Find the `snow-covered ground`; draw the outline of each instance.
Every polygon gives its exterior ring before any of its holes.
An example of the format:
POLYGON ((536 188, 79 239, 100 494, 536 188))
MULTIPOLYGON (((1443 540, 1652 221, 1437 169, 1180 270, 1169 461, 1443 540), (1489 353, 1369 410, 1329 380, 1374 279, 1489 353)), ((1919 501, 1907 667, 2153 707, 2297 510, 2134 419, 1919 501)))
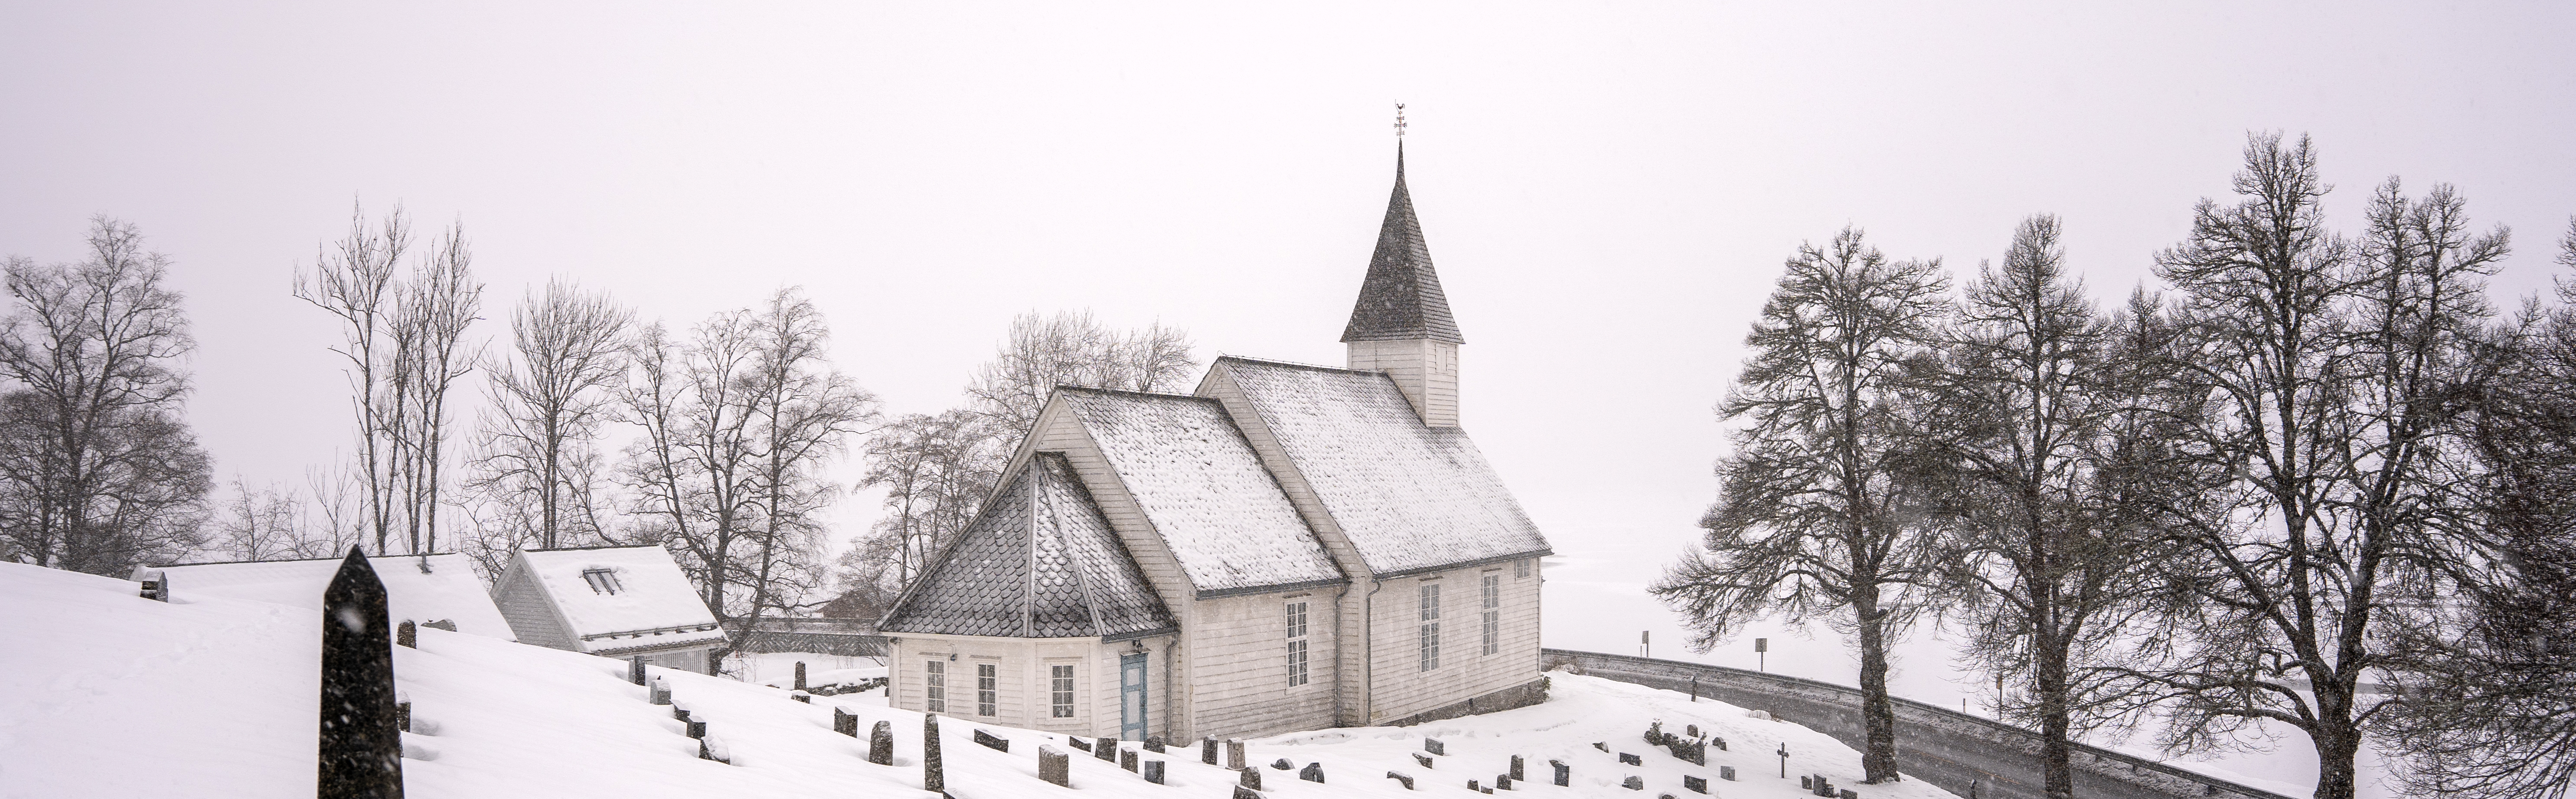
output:
MULTIPOLYGON (((167 604, 137 598, 127 582, 0 562, 0 725, 0 797, 124 796, 258 797, 310 795, 313 782, 319 631, 313 611, 247 600, 184 595, 167 604)), ((406 779, 411 797, 920 796, 920 717, 859 695, 795 703, 780 689, 723 678, 669 672, 676 696, 732 756, 731 766, 704 760, 667 708, 650 704, 617 661, 431 629, 421 631, 419 649, 395 649, 399 688, 414 705, 415 733, 406 735, 406 779), (864 742, 829 729, 834 704, 872 722, 890 720, 898 742, 894 768, 864 763, 864 742)), ((1529 791, 1574 796, 1640 796, 1617 786, 1628 775, 1643 779, 1647 796, 1682 792, 1683 774, 1708 776, 1717 795, 1750 799, 1799 797, 1796 774, 1823 773, 1873 799, 1942 799, 1949 795, 1918 781, 1860 787, 1857 754, 1818 732, 1753 717, 1730 705, 1588 677, 1554 674, 1552 701, 1528 708, 1413 727, 1328 730, 1253 740, 1248 747, 1253 762, 1320 763, 1329 782, 1320 786, 1265 767, 1263 781, 1273 797, 1463 796, 1467 779, 1490 783, 1515 753, 1526 757, 1529 791), (1675 732, 1692 723, 1732 744, 1698 768, 1644 744, 1641 733, 1654 720, 1675 732), (1427 771, 1413 762, 1427 735, 1445 739, 1448 753, 1427 771), (1570 788, 1547 786, 1550 758, 1573 766, 1570 788), (1389 769, 1415 777, 1416 793, 1383 776, 1389 769), (1784 743, 1791 753, 1786 780, 1774 751, 1784 743), (1739 782, 1717 780, 1723 765, 1736 766, 1739 782), (1638 753, 1642 766, 1621 765, 1618 752, 1638 753)), ((946 719, 942 735, 951 795, 981 799, 1046 796, 1223 797, 1237 776, 1198 762, 1195 747, 1163 755, 1171 772, 1164 787, 1074 751, 1073 793, 1035 780, 1038 744, 1064 745, 1059 736, 946 719), (1013 741, 1007 754, 973 745, 969 736, 980 727, 1013 741)))

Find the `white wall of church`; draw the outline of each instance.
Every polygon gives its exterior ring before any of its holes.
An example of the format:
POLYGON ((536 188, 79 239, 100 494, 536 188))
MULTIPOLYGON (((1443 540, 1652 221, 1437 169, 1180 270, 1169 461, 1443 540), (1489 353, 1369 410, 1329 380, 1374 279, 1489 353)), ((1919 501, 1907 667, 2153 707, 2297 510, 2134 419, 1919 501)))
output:
POLYGON ((1225 738, 1334 727, 1336 650, 1334 602, 1340 586, 1312 590, 1224 597, 1192 602, 1188 644, 1190 696, 1187 736, 1225 738), (1290 640, 1305 642, 1305 679, 1302 685, 1290 685, 1290 640), (1305 604, 1303 635, 1291 639, 1287 610, 1293 604, 1305 604))
POLYGON ((1372 608, 1372 694, 1371 722, 1381 723, 1448 706, 1474 697, 1526 683, 1539 677, 1539 610, 1541 571, 1537 557, 1382 581, 1372 608), (1423 659, 1423 587, 1439 585, 1438 665, 1425 669, 1423 659), (1483 580, 1494 576, 1497 592, 1494 651, 1484 652, 1483 580))
MULTIPOLYGON (((1121 733, 1119 657, 1137 648, 1133 642, 1103 643, 1095 639, 1028 639, 970 636, 904 635, 893 640, 889 668, 891 704, 902 709, 938 713, 955 719, 1086 736, 1116 736, 1121 733), (1071 665, 1075 670, 1072 717, 1055 716, 1054 667, 1071 665), (984 714, 980 666, 993 666, 993 713, 984 714), (943 679, 941 708, 930 707, 930 673, 935 662, 943 679)), ((1171 644, 1169 636, 1144 640, 1147 657, 1148 735, 1167 734, 1168 700, 1162 651, 1171 644)))
POLYGON ((1427 340, 1351 341, 1347 346, 1347 369, 1388 372, 1426 424, 1435 427, 1456 427, 1460 425, 1459 381, 1460 377, 1460 346, 1446 342, 1427 340))

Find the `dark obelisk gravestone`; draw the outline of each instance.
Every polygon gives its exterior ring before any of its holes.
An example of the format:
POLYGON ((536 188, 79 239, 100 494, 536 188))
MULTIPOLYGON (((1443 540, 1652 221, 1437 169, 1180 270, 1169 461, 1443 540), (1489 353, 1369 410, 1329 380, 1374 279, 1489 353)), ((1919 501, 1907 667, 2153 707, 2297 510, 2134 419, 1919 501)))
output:
POLYGON ((353 546, 323 595, 320 721, 317 796, 323 799, 397 799, 402 796, 401 747, 385 589, 361 551, 353 546))

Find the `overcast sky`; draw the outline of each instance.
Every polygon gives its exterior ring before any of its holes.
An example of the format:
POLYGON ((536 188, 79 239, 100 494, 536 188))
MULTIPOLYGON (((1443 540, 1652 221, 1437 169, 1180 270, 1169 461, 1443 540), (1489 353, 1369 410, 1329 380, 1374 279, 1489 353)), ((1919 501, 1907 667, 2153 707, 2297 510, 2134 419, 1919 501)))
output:
MULTIPOLYGON (((570 277, 678 325, 800 285, 828 312, 838 365, 903 413, 944 409, 1016 312, 1089 308, 1117 326, 1160 320, 1189 329, 1201 350, 1339 365, 1338 335, 1365 267, 1393 170, 1392 101, 1410 103, 1410 180, 1431 250, 1465 335, 1464 422, 1571 564, 1622 562, 1630 586, 1689 540, 1724 442, 1710 409, 1743 356, 1739 342, 1785 255, 1852 223, 1897 257, 1938 257, 1960 270, 1998 253, 2024 214, 2062 214, 2072 263, 2108 299, 2144 280, 2152 252, 2181 238, 2194 200, 2223 193, 2249 128, 2314 134, 2344 227, 2372 185, 2390 175, 2458 185, 2478 220, 2511 225, 2518 250, 2496 287, 2507 298, 2547 285, 2551 250, 2576 206, 2576 66, 2566 5, 2152 4, 2135 9, 1773 3, 1585 7, 1299 3, 1273 12, 1185 5, 762 4, 756 7, 530 4, 139 5, 0 1, 0 253, 70 260, 93 213, 134 221, 174 263, 200 340, 191 417, 221 476, 287 482, 346 446, 350 433, 327 317, 287 296, 291 273, 345 226, 352 202, 405 206, 427 227, 462 218, 494 313, 550 274, 570 277)), ((1624 651, 1634 636, 1552 622, 1549 643, 1624 651)), ((843 517, 854 528, 873 516, 863 497, 843 517)))

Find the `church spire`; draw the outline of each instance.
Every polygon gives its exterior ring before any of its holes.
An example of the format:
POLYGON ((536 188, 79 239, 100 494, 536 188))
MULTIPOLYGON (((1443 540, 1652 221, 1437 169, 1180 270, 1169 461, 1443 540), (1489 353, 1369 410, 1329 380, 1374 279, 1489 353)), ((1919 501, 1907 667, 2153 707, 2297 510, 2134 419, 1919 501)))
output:
POLYGON ((1433 267, 1407 188, 1404 166, 1402 107, 1399 103, 1397 129, 1399 136, 1396 178, 1372 258, 1351 317, 1341 340, 1347 347, 1349 369, 1387 373, 1428 428, 1459 427, 1459 351, 1463 341, 1433 267))
POLYGON ((1400 138, 1394 186, 1360 295, 1341 339, 1344 343, 1364 341, 1425 340, 1464 344, 1442 290, 1409 195, 1405 175, 1403 145, 1400 138))

